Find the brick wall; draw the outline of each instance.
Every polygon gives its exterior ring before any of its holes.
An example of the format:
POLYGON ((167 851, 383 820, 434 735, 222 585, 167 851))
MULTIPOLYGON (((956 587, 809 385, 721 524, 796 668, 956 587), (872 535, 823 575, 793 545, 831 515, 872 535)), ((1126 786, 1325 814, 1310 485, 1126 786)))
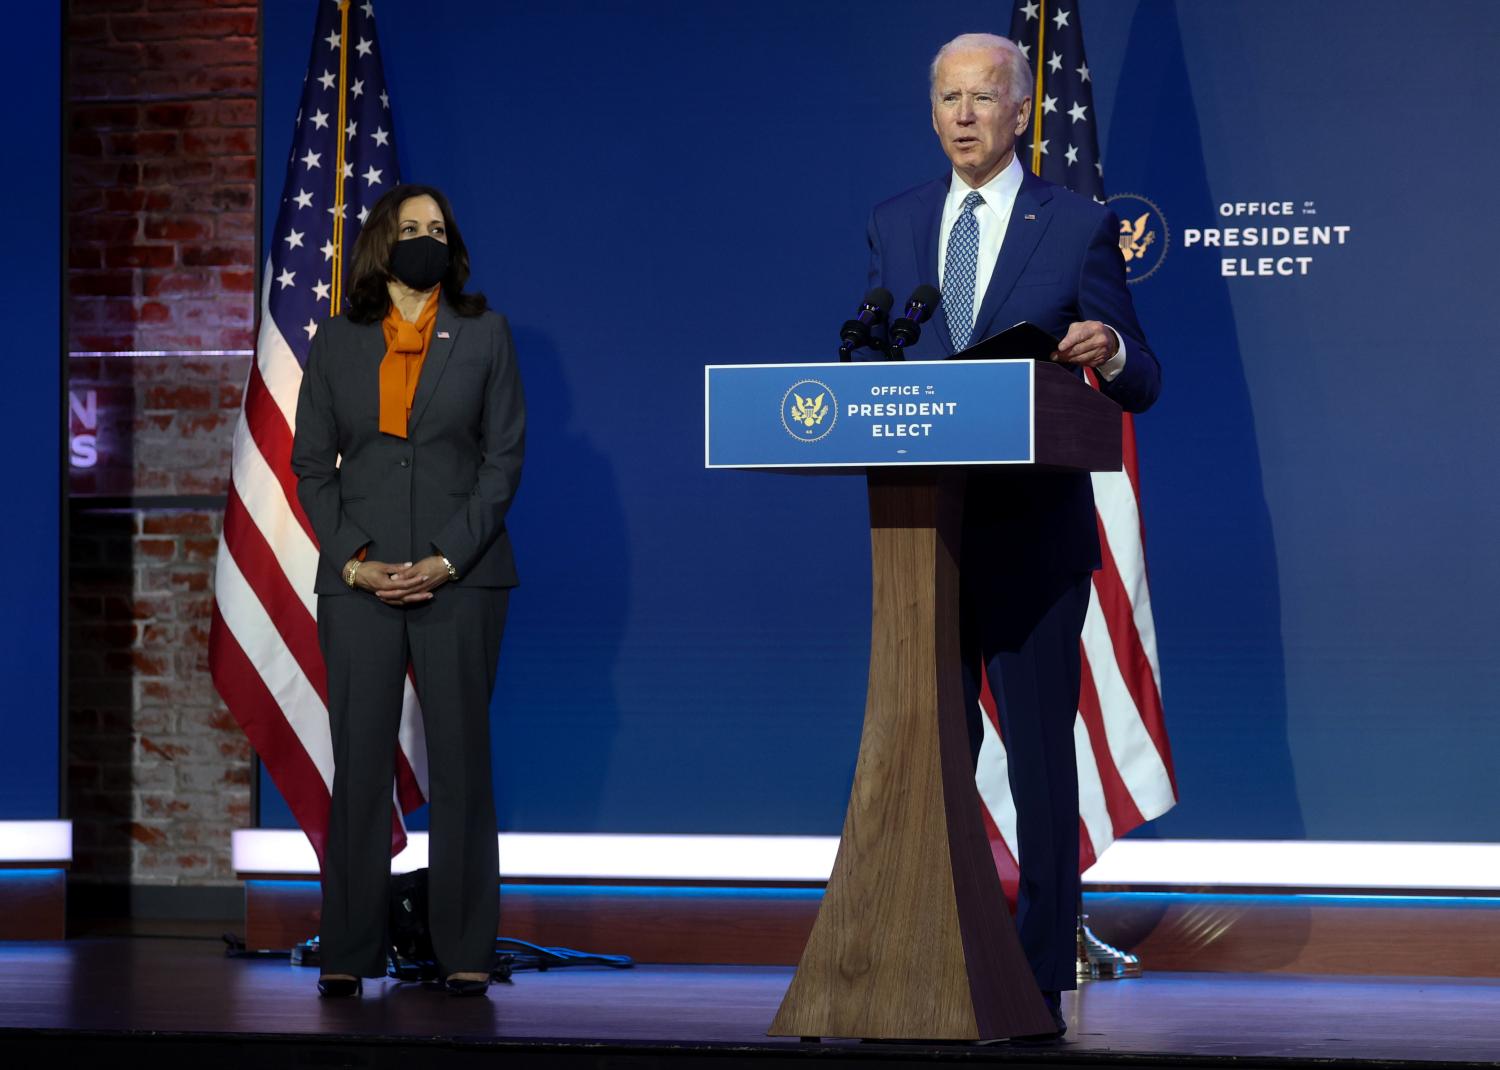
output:
POLYGON ((70 396, 73 434, 94 437, 75 446, 70 524, 69 807, 75 830, 75 880, 145 884, 221 884, 230 882, 229 831, 249 823, 250 748, 216 697, 207 675, 206 646, 214 561, 229 467, 229 447, 249 357, 202 352, 253 348, 258 14, 256 4, 205 0, 72 0, 68 12, 68 170, 70 396), (160 356, 78 355, 162 351, 160 356))
POLYGON ((166 884, 228 883, 233 878, 228 851, 230 830, 250 823, 250 750, 241 732, 218 701, 207 674, 206 647, 211 601, 211 578, 221 512, 201 509, 91 509, 75 513, 71 540, 69 802, 75 826, 75 879, 166 884))

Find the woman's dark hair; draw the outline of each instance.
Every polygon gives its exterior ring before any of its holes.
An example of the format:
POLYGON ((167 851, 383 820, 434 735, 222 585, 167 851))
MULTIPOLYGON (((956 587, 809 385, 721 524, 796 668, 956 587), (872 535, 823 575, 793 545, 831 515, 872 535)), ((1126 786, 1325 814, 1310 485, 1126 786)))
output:
POLYGON ((389 268, 392 250, 399 239, 400 207, 408 199, 425 195, 434 199, 443 217, 450 257, 449 269, 440 283, 444 300, 461 316, 476 316, 488 307, 483 293, 464 294, 463 287, 470 275, 469 253, 453 215, 449 201, 441 191, 429 186, 414 184, 400 184, 385 193, 371 209, 354 245, 348 291, 349 319, 361 323, 377 322, 385 317, 391 304, 386 282, 391 279, 389 268))

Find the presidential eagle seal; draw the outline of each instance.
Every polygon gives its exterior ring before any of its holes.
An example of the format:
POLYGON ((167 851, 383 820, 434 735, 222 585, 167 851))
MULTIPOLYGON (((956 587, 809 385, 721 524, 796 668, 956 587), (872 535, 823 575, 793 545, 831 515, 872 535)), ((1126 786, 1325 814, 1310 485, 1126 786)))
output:
POLYGON ((816 380, 806 379, 793 384, 784 395, 780 408, 781 422, 789 435, 800 442, 809 443, 819 441, 832 431, 838 420, 838 405, 833 391, 825 384, 816 380))
POLYGON ((1170 231, 1163 214, 1155 203, 1142 196, 1130 193, 1119 193, 1108 198, 1108 205, 1120 218, 1119 245, 1125 263, 1127 282, 1134 285, 1153 274, 1164 260, 1170 247, 1170 231))

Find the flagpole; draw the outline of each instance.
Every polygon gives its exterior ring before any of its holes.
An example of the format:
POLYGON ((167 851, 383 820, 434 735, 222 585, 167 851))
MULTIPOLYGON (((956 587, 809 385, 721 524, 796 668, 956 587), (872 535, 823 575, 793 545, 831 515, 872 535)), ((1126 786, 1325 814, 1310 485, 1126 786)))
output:
POLYGON ((1043 92, 1043 54, 1046 19, 1046 0, 1037 0, 1039 6, 1037 48, 1034 65, 1035 77, 1032 118, 1033 126, 1031 153, 1032 158, 1031 169, 1033 174, 1040 175, 1041 169, 1042 142, 1041 138, 1043 117, 1041 103, 1043 92))
POLYGON ((338 315, 341 309, 342 297, 345 198, 344 191, 347 114, 347 91, 349 12, 350 0, 340 0, 339 73, 337 87, 338 98, 335 163, 332 244, 330 317, 338 315))

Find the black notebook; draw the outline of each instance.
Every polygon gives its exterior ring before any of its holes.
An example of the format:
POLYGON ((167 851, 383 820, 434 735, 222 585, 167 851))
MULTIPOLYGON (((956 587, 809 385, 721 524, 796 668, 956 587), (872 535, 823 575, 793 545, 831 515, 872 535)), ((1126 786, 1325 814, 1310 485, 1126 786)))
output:
POLYGON ((982 340, 956 355, 954 359, 1030 359, 1044 361, 1048 360, 1061 341, 1030 321, 1023 321, 1003 331, 982 340))

